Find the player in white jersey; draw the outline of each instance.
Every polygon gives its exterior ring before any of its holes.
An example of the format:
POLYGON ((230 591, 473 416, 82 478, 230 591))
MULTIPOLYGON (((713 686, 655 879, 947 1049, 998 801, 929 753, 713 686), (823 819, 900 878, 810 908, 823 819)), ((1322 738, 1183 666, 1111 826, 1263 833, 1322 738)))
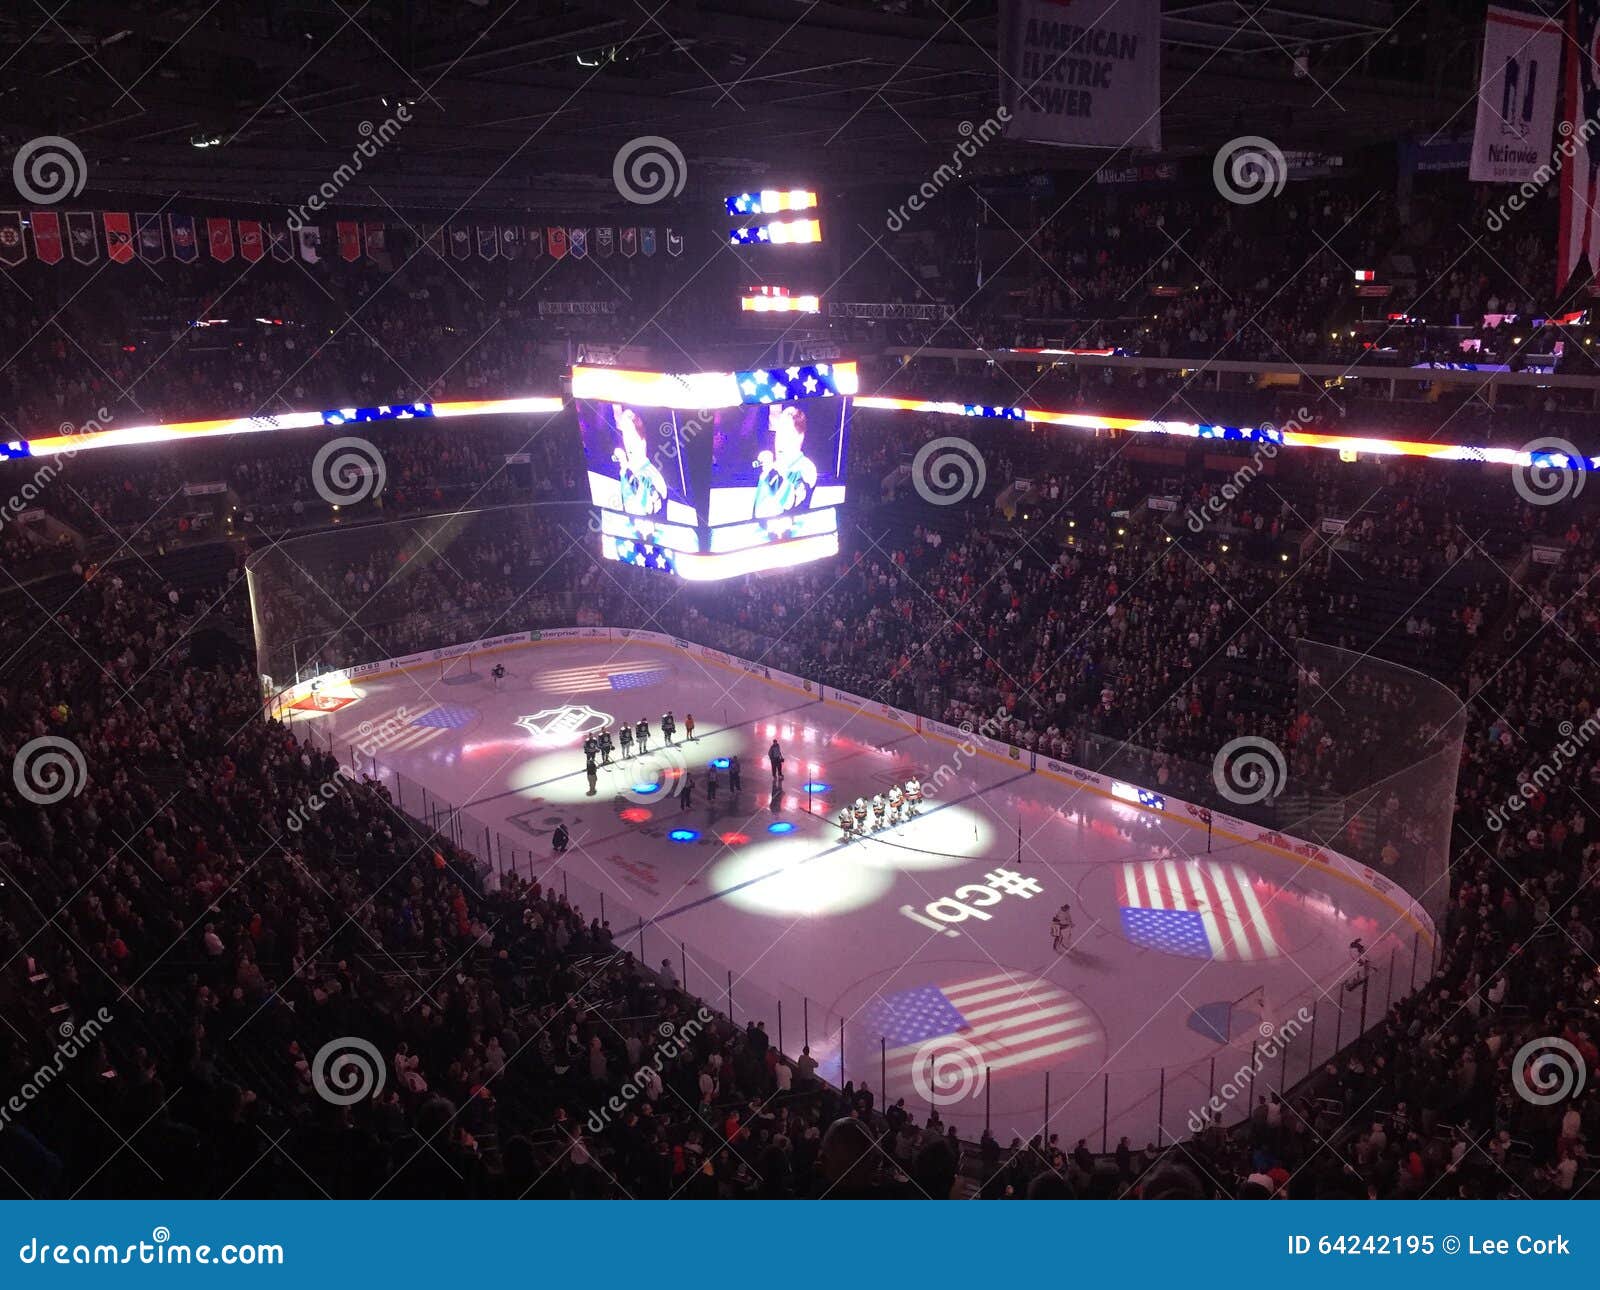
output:
POLYGON ((912 776, 905 782, 905 808, 908 816, 916 814, 920 806, 922 798, 922 792, 920 780, 916 776, 912 776))
POLYGON ((898 823, 902 815, 903 796, 899 785, 891 785, 887 794, 888 810, 888 819, 891 824, 898 823))
POLYGON ((848 806, 840 811, 838 821, 843 841, 849 841, 854 837, 855 820, 851 810, 848 806))

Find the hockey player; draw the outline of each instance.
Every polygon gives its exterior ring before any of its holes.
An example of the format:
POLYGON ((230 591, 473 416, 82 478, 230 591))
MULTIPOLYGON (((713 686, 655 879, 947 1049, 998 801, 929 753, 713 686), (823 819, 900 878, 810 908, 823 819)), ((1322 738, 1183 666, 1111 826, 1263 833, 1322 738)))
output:
POLYGON ((619 729, 618 739, 622 759, 626 760, 631 754, 633 739, 633 730, 629 724, 623 723, 619 729))
POLYGON ((905 782, 905 789, 906 811, 908 815, 915 815, 918 811, 922 798, 922 790, 920 781, 915 775, 905 782))
POLYGON ((868 810, 868 805, 864 798, 858 796, 855 800, 853 806, 853 814, 855 822, 856 831, 858 835, 865 833, 868 810))
POLYGON ((1051 927, 1053 949, 1058 953, 1064 952, 1070 944, 1073 928, 1070 904, 1064 902, 1052 918, 1051 927))
POLYGON ((641 754, 647 753, 651 733, 648 721, 641 718, 637 723, 635 730, 636 739, 641 754))
POLYGON ((609 731, 603 731, 599 736, 598 742, 602 765, 609 765, 614 747, 614 741, 609 731))
POLYGON ((669 710, 661 719, 660 725, 664 741, 669 745, 673 743, 673 737, 676 730, 676 721, 672 714, 669 710))
POLYGON ((886 805, 884 797, 880 794, 875 794, 871 802, 873 817, 873 826, 875 830, 882 828, 884 824, 886 805))
POLYGON ((893 825, 899 823, 902 815, 903 797, 900 785, 891 785, 887 795, 889 824, 893 825))
POLYGON ((848 806, 840 811, 838 819, 842 840, 848 842, 854 837, 854 815, 848 806))

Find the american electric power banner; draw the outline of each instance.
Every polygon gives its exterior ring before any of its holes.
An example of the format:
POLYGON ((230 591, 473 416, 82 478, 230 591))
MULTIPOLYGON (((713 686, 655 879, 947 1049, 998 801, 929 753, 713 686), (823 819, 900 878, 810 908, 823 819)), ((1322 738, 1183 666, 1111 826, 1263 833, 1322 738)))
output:
POLYGON ((1470 174, 1472 182, 1521 183, 1532 179, 1549 163, 1562 51, 1560 21, 1491 6, 1487 14, 1470 174))
POLYGON ((1006 137, 1063 145, 1117 148, 1127 145, 1160 147, 1160 0, 1003 0, 1001 34, 1001 103, 1007 110, 1006 137))

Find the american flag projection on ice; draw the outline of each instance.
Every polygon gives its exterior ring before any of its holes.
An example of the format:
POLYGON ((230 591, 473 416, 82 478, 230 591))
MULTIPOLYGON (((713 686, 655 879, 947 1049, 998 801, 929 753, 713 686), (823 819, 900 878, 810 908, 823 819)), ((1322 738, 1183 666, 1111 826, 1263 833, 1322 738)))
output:
POLYGON ((560 694, 581 694, 599 690, 620 690, 647 687, 663 680, 671 673, 669 668, 634 665, 599 664, 588 666, 556 670, 538 673, 538 683, 541 689, 560 694))
POLYGON ((1220 960, 1252 960, 1276 956, 1279 952, 1272 923, 1245 870, 1236 864, 1190 859, 1165 859, 1121 864, 1118 900, 1124 934, 1136 945, 1184 956, 1220 960))
POLYGON ((960 1099, 959 1085, 982 1080, 985 1068, 992 1074, 1058 1065, 1075 1051, 1093 1045, 1101 1036, 1093 1015, 1069 993, 1036 977, 1002 972, 962 979, 942 987, 922 986, 876 998, 862 1013, 868 1033, 887 1040, 887 1074, 892 1086, 910 1079, 922 1097, 941 1102, 960 1099))

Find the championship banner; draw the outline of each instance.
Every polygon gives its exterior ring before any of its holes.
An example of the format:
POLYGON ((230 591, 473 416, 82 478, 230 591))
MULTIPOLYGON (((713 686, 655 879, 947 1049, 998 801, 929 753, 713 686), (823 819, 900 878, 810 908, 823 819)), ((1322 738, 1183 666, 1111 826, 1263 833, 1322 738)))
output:
POLYGON ((596 252, 602 258, 609 258, 614 253, 614 226, 599 226, 595 229, 596 241, 596 252))
POLYGON ((377 263, 387 260, 386 230, 382 222, 367 222, 364 227, 364 237, 368 260, 377 263))
POLYGON ((557 260, 565 257, 567 250, 566 230, 561 227, 548 227, 547 232, 547 243, 550 255, 557 260))
POLYGON ((26 259, 26 246, 23 234, 22 213, 18 210, 0 211, 0 264, 15 266, 22 264, 26 259))
POLYGON ((148 263, 161 262, 165 257, 165 241, 163 236, 161 216, 157 213, 140 212, 134 216, 137 233, 138 253, 141 259, 148 263))
POLYGON ((238 223, 239 251, 241 258, 247 262, 254 263, 262 259, 265 251, 262 224, 258 221, 241 219, 238 223))
POLYGON ((647 256, 653 256, 656 252, 656 230, 652 225, 639 228, 639 242, 642 253, 647 256))
POLYGON ((457 260, 464 260, 470 258, 472 251, 472 240, 470 230, 464 226, 453 226, 450 230, 450 243, 452 257, 457 260))
POLYGON ((99 258, 99 243, 94 212, 66 212, 66 222, 71 254, 74 261, 83 264, 96 263, 99 258))
POLYGON ((1130 145, 1160 148, 1160 0, 1002 0, 1000 32, 1000 113, 1005 137, 1061 145, 1118 148, 1130 145))
POLYGON ((1572 43, 1572 57, 1568 57, 1564 91, 1559 245, 1557 261, 1557 291, 1564 290, 1571 274, 1587 275, 1600 267, 1600 212, 1595 208, 1600 199, 1600 143, 1595 140, 1600 128, 1600 67, 1596 61, 1596 43, 1600 38, 1600 0, 1569 0, 1567 36, 1572 43))
POLYGON ((336 221, 336 230, 340 256, 344 261, 353 263, 361 257, 359 224, 354 221, 336 221))
POLYGON ((169 214, 168 219, 168 227, 171 243, 173 259, 181 263, 196 263, 198 256, 198 246, 194 216, 190 215, 169 214))
POLYGON ((478 226, 477 231, 477 247, 480 258, 487 260, 493 260, 497 258, 499 253, 498 226, 478 226))
POLYGON ((517 260, 520 255, 521 229, 515 225, 505 225, 500 228, 499 237, 502 256, 508 260, 517 260))
POLYGON ((215 261, 224 263, 232 261, 234 252, 232 220, 226 217, 207 217, 206 224, 210 256, 215 261))
POLYGON ((1532 180, 1550 162, 1563 34, 1558 21, 1491 6, 1487 14, 1470 171, 1471 182, 1520 183, 1532 180))
POLYGON ((307 263, 319 263, 321 259, 321 232, 318 226, 307 226, 299 229, 296 234, 300 259, 307 263))
POLYGON ((635 256, 637 249, 637 227, 625 227, 620 230, 619 245, 620 251, 623 256, 631 258, 635 256))
POLYGON ((108 259, 113 263, 126 264, 133 262, 135 255, 133 243, 132 224, 129 212, 102 212, 102 220, 106 242, 108 259))
POLYGON ((285 226, 273 223, 267 226, 266 235, 272 260, 283 262, 292 262, 293 254, 289 239, 288 231, 285 226))
POLYGON ((35 255, 40 262, 53 265, 61 262, 64 253, 60 221, 57 212, 34 210, 29 213, 29 223, 33 236, 35 255))

